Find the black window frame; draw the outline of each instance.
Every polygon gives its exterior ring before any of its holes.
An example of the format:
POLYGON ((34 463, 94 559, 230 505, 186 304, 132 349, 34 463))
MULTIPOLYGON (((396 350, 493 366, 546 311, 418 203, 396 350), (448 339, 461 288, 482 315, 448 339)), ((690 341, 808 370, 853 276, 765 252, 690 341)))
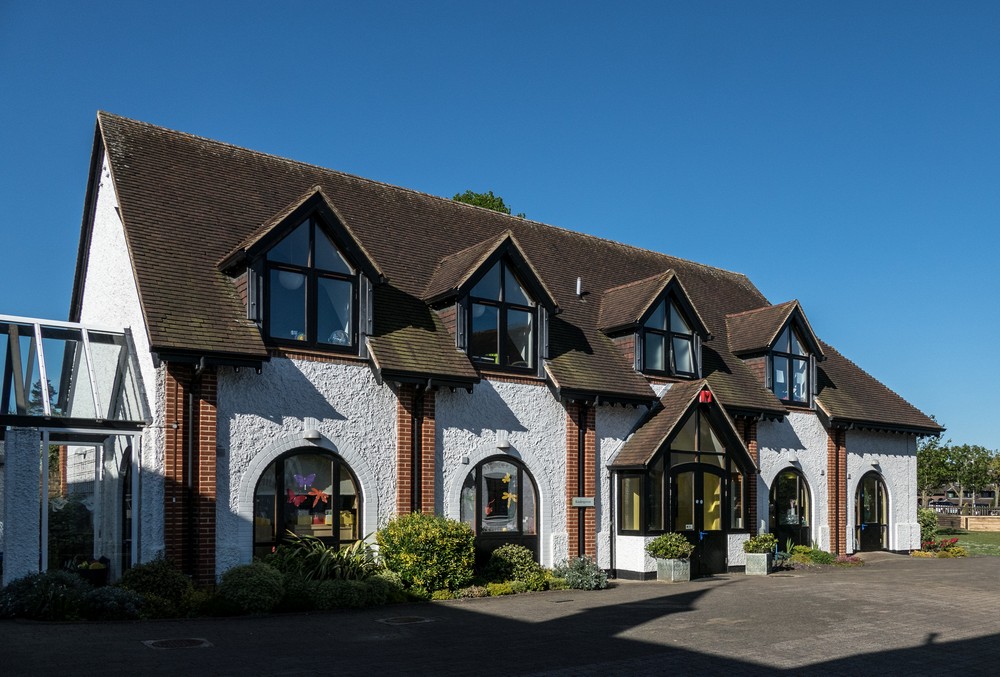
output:
POLYGON ((275 247, 305 223, 309 226, 309 251, 308 262, 306 266, 269 260, 270 249, 262 255, 260 264, 263 271, 260 282, 264 290, 263 296, 262 331, 266 341, 272 344, 341 353, 354 354, 358 353, 360 288, 360 268, 344 254, 344 249, 318 215, 310 214, 301 220, 276 242, 275 247), (285 271, 304 275, 306 288, 305 335, 305 340, 285 338, 271 334, 271 271, 285 271), (351 285, 351 304, 350 315, 351 329, 348 344, 338 344, 321 341, 317 335, 319 319, 318 301, 320 280, 329 279, 347 282, 351 285), (319 268, 315 265, 317 229, 321 229, 341 258, 354 272, 350 274, 319 268))
POLYGON ((537 374, 540 349, 540 305, 537 300, 533 299, 518 270, 505 255, 484 269, 488 274, 495 266, 499 266, 500 290, 500 299, 489 299, 472 295, 475 284, 464 299, 467 337, 466 352, 471 362, 477 367, 491 370, 532 375, 537 374), (531 317, 531 361, 525 366, 507 364, 509 356, 506 342, 501 339, 507 335, 509 311, 527 312, 531 317), (473 355, 473 338, 474 308, 479 305, 497 309, 497 362, 492 362, 473 355), (528 306, 507 301, 506 286, 508 269, 524 294, 535 304, 528 306))
MULTIPOLYGON (((717 452, 672 448, 675 436, 654 455, 644 469, 624 469, 616 472, 616 534, 626 536, 638 536, 657 535, 673 531, 672 526, 673 498, 670 493, 672 484, 671 476, 674 469, 691 468, 701 465, 709 466, 707 471, 723 477, 722 487, 724 508, 722 513, 723 529, 726 533, 744 533, 749 531, 749 505, 748 501, 751 473, 734 458, 728 448, 721 455, 717 452), (640 529, 632 530, 623 528, 623 483, 624 477, 641 477, 639 497, 640 529), (732 527, 729 507, 731 503, 731 484, 735 473, 741 474, 742 516, 744 527, 732 527), (657 488, 649 470, 661 460, 663 465, 659 489, 663 492, 660 502, 659 529, 650 526, 654 521, 651 510, 655 504, 653 493, 657 488), (671 464, 671 453, 687 453, 695 456, 695 462, 671 464), (701 461, 702 455, 722 457, 724 461, 722 467, 701 461)), ((676 431, 680 431, 688 422, 690 416, 696 416, 695 427, 695 446, 700 448, 701 432, 700 428, 702 415, 708 419, 709 425, 719 426, 714 416, 707 410, 696 408, 683 418, 683 423, 677 426, 676 431)))
POLYGON ((779 339, 787 333, 787 350, 780 350, 777 345, 772 347, 769 356, 769 367, 770 389, 783 404, 798 406, 811 407, 813 402, 813 356, 802 337, 802 333, 794 322, 788 322, 779 334, 779 339), (794 365, 798 362, 804 363, 806 379, 804 391, 806 399, 802 400, 794 398, 793 376, 794 372, 794 365), (782 361, 786 365, 788 399, 779 397, 776 390, 778 366, 782 361), (805 352, 803 356, 791 351, 793 335, 805 352))
POLYGON ((700 363, 699 342, 695 340, 696 334, 693 323, 673 293, 669 293, 660 297, 643 318, 640 323, 638 335, 638 346, 641 356, 641 369, 642 373, 651 375, 693 379, 697 377, 700 363), (665 344, 664 364, 668 367, 663 370, 649 368, 646 359, 646 343, 648 334, 663 337, 665 344), (692 358, 693 371, 689 372, 677 370, 673 342, 674 337, 689 341, 692 358), (660 305, 663 305, 666 329, 660 329, 647 326, 648 321, 660 305), (671 325, 671 307, 676 308, 677 312, 689 326, 690 333, 676 331, 671 325))

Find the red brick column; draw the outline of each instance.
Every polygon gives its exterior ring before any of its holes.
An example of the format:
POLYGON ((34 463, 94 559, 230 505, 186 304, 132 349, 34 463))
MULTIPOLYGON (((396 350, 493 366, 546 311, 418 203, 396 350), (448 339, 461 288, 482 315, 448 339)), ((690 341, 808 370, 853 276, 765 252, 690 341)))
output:
MULTIPOLYGON (((757 422, 749 419, 743 419, 737 422, 737 429, 756 467, 760 465, 759 451, 757 439, 757 422)), ((747 479, 748 491, 746 498, 748 511, 748 526, 752 535, 756 535, 758 531, 757 506, 757 483, 758 476, 756 471, 750 473, 747 479)))
POLYGON ((827 468, 828 488, 828 507, 830 535, 830 551, 836 555, 847 554, 847 536, 846 532, 848 503, 846 476, 847 471, 846 438, 845 430, 830 430, 828 434, 827 468))
POLYGON ((168 364, 165 382, 165 440, 164 535, 165 555, 198 582, 207 584, 215 582, 216 512, 217 378, 215 372, 205 371, 197 376, 191 368, 185 365, 168 364), (189 411, 188 395, 192 396, 192 406, 189 411))
POLYGON ((586 409, 586 415, 583 425, 584 433, 583 496, 596 497, 596 452, 595 407, 586 404, 570 403, 567 406, 566 459, 567 479, 566 490, 567 530, 570 556, 576 556, 580 552, 579 539, 580 514, 583 513, 584 541, 583 553, 596 559, 596 508, 572 508, 571 501, 573 497, 580 496, 579 485, 580 474, 579 451, 581 421, 580 412, 582 406, 586 409))
POLYGON ((419 390, 414 385, 404 384, 399 387, 397 398, 397 487, 396 514, 406 514, 414 511, 415 489, 419 495, 417 510, 431 514, 435 512, 435 481, 436 477, 435 456, 435 392, 419 390), (416 465, 414 463, 414 439, 418 441, 416 465), (419 480, 416 472, 419 468, 419 480))

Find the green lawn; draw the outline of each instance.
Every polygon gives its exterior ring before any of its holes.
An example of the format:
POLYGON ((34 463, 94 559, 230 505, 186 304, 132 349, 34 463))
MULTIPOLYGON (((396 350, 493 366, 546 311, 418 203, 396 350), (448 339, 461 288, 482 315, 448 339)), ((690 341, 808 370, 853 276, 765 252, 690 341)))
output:
POLYGON ((993 556, 1000 557, 1000 532, 972 532, 956 529, 941 529, 939 533, 939 538, 948 538, 957 536, 959 538, 958 545, 966 548, 971 556, 993 556))

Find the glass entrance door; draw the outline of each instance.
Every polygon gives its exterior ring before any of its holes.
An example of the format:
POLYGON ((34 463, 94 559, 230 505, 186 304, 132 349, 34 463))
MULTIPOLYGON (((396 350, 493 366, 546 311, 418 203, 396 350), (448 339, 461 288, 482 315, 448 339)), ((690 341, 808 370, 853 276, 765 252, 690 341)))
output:
POLYGON ((681 467, 674 470, 671 476, 671 506, 673 530, 684 534, 696 547, 691 560, 692 576, 703 576, 726 572, 726 561, 727 541, 723 523, 724 488, 723 475, 712 467, 700 464, 695 466, 681 467))
POLYGON ((887 535, 888 531, 887 516, 887 498, 885 486, 880 476, 874 472, 870 472, 862 478, 857 491, 855 517, 856 543, 859 550, 864 551, 883 550, 888 548, 887 535))
POLYGON ((769 510, 769 531, 777 536, 779 549, 785 550, 789 540, 794 545, 811 545, 810 518, 810 502, 809 491, 805 480, 797 470, 787 469, 778 474, 771 488, 769 510))

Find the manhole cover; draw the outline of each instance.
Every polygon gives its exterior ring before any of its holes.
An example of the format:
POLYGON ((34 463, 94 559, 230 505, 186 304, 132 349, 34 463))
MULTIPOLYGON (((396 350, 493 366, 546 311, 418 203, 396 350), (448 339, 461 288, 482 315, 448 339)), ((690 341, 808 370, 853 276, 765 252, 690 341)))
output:
POLYGON ((172 639, 144 640, 142 643, 151 648, 156 649, 173 649, 196 648, 204 648, 213 646, 208 640, 201 638, 174 638, 172 639))
POLYGON ((796 575, 792 574, 769 574, 769 577, 773 578, 792 577, 797 577, 796 575))
POLYGON ((404 625, 425 623, 432 622, 434 619, 415 616, 404 616, 402 617, 394 617, 382 619, 378 619, 378 622, 389 625, 404 625))
POLYGON ((571 599, 568 599, 564 600, 556 600, 553 602, 557 604, 564 603, 572 602, 575 600, 571 599))

